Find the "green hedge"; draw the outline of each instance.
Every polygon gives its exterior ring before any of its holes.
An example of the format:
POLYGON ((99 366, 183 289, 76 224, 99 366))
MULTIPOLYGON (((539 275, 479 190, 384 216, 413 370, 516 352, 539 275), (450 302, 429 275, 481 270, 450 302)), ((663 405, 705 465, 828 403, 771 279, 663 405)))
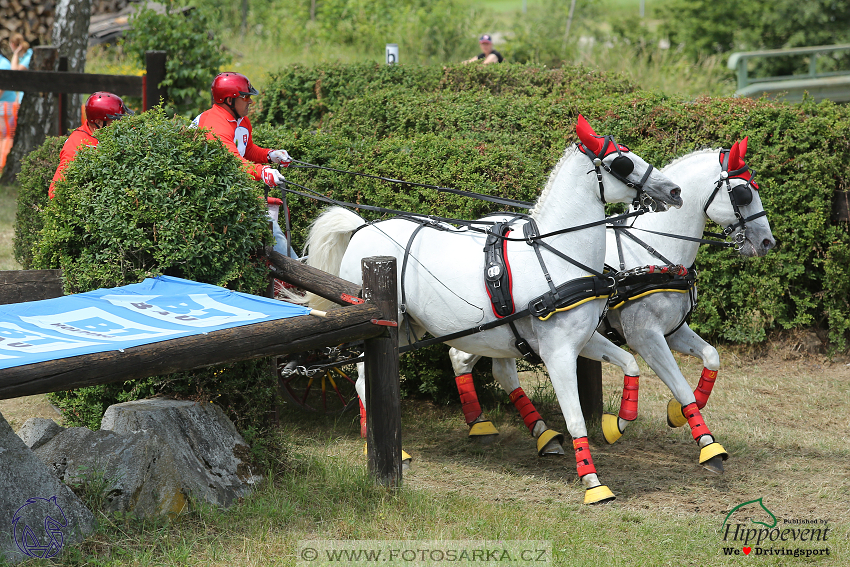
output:
MULTIPOLYGON (((699 256, 701 300, 692 325, 707 338, 742 343, 761 343, 772 330, 817 326, 828 330, 832 348, 844 349, 850 324, 848 256, 850 244, 847 225, 830 223, 833 193, 848 190, 850 110, 829 102, 792 105, 764 100, 728 98, 680 99, 637 90, 616 77, 610 80, 581 68, 552 69, 515 65, 436 68, 366 65, 333 65, 320 69, 290 68, 275 75, 263 95, 257 139, 269 145, 286 147, 295 158, 318 164, 523 199, 532 199, 542 186, 552 165, 573 140, 577 114, 583 113, 598 132, 614 134, 618 140, 658 166, 698 148, 725 146, 749 135, 749 164, 757 170, 761 193, 778 245, 766 258, 745 259, 732 252, 702 247, 699 256)), ((290 179, 342 200, 455 217, 474 217, 491 207, 459 197, 316 170, 299 169, 288 172, 290 179)), ((322 206, 296 198, 293 204, 294 241, 300 246, 308 225, 322 206)))

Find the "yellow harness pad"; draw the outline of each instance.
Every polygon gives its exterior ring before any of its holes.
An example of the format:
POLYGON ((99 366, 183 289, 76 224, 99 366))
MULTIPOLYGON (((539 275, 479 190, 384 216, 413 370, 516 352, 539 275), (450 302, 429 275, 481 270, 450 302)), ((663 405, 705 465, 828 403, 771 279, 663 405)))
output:
MULTIPOLYGON (((401 458, 402 462, 406 461, 411 462, 412 458, 406 451, 402 450, 402 453, 401 458)), ((367 455, 367 443, 364 443, 364 447, 363 452, 364 455, 367 455)))
POLYGON ((609 306, 609 309, 617 309, 626 303, 646 296, 655 293, 663 292, 686 293, 690 290, 668 289, 656 289, 654 290, 650 290, 624 300, 614 306, 609 306))
POLYGON ((557 313, 561 312, 568 311, 585 303, 591 301, 598 299, 602 299, 610 297, 610 295, 598 295, 600 296, 591 297, 581 300, 568 306, 556 309, 544 317, 538 317, 539 320, 544 321, 548 320, 551 316, 557 313))
POLYGON ((604 413, 602 417, 602 428, 605 441, 609 444, 613 444, 621 437, 623 432, 619 428, 619 419, 617 415, 604 413))
POLYGON ((687 419, 683 413, 681 404, 672 398, 668 403, 667 408, 668 423, 674 427, 682 427, 687 423, 687 419))

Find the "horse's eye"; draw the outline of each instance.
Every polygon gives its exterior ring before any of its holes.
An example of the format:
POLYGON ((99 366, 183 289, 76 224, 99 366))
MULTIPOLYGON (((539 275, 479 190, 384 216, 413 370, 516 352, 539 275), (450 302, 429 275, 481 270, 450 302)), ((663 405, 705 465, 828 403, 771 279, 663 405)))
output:
POLYGON ((611 169, 616 173, 622 177, 625 177, 632 173, 634 169, 634 162, 629 158, 621 154, 620 156, 616 157, 611 164, 611 169))

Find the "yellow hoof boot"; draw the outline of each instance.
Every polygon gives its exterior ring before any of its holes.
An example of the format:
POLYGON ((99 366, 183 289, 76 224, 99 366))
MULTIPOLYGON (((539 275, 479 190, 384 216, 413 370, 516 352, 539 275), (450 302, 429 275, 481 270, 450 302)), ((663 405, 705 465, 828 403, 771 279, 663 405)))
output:
MULTIPOLYGON (((406 451, 402 450, 401 457, 402 463, 406 465, 410 465, 409 464, 412 460, 412 456, 407 453, 406 451)), ((367 450, 368 444, 364 442, 364 446, 363 453, 365 455, 367 455, 368 451, 367 450)))
POLYGON ((619 419, 616 415, 604 413, 602 417, 602 429, 605 440, 608 444, 613 444, 621 437, 623 432, 619 428, 619 419))
POLYGON ((608 502, 614 500, 615 496, 606 485, 600 485, 586 490, 584 500, 584 504, 596 504, 608 502))
POLYGON ((554 439, 563 446, 564 435, 556 431, 547 428, 536 440, 538 453, 539 456, 544 456, 546 445, 554 439))
POLYGON ((701 449, 699 459, 699 464, 704 464, 711 459, 719 455, 724 461, 728 459, 728 454, 719 442, 713 442, 701 449))
POLYGON ((470 428, 468 436, 471 437, 486 436, 495 435, 499 435, 499 432, 492 423, 491 421, 481 421, 483 422, 474 423, 470 428))
POLYGON ((688 422, 683 413, 681 404, 672 398, 668 403, 667 408, 667 422, 670 427, 676 428, 681 427, 688 422))

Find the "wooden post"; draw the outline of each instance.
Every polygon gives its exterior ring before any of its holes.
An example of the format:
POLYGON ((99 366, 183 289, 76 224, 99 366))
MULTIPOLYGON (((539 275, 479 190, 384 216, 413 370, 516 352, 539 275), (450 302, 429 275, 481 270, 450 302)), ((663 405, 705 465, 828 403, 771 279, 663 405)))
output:
POLYGON ((376 337, 365 340, 366 408, 367 418, 367 447, 369 470, 379 484, 391 487, 400 486, 402 481, 400 399, 398 351, 397 306, 397 270, 395 257, 382 256, 362 259, 363 294, 365 298, 379 308, 383 314, 383 323, 390 323, 385 326, 386 332, 376 337))
POLYGON ((585 423, 601 423, 603 408, 602 377, 601 362, 592 360, 579 356, 577 360, 577 379, 579 394, 579 398, 585 423))
POLYGON ((147 111, 151 108, 160 104, 160 98, 164 99, 166 95, 165 89, 160 87, 160 83, 165 79, 166 67, 166 51, 147 51, 145 55, 146 67, 146 72, 143 111, 147 111))
POLYGON ((15 271, 0 271, 0 305, 49 299, 64 296, 62 270, 17 270, 15 271))
MULTIPOLYGON (((57 131, 59 136, 67 135, 68 132, 67 127, 67 104, 70 97, 64 93, 57 93, 57 104, 58 126, 57 131)), ((65 56, 60 56, 59 59, 57 71, 62 72, 68 72, 68 58, 65 56)))

